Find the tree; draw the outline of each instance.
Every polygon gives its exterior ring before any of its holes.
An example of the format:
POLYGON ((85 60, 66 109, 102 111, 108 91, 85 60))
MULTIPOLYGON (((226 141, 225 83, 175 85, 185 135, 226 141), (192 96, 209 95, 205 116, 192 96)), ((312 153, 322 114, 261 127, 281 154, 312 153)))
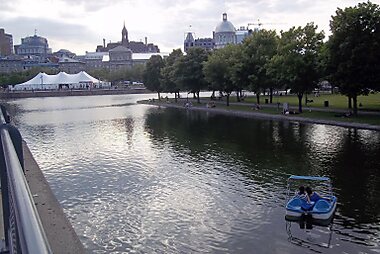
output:
POLYGON ((198 104, 200 100, 199 94, 201 90, 207 87, 207 83, 204 77, 203 71, 202 70, 204 61, 207 61, 208 54, 207 51, 201 48, 190 48, 186 55, 180 58, 174 65, 175 71, 176 82, 180 85, 181 88, 197 95, 198 104))
POLYGON ((101 68, 97 69, 89 70, 88 73, 92 76, 102 80, 112 81, 114 81, 110 79, 110 75, 111 77, 109 70, 101 68))
POLYGON ((249 79, 249 68, 246 64, 245 66, 243 61, 244 55, 244 48, 243 44, 239 44, 231 46, 230 58, 228 59, 229 69, 229 73, 237 95, 237 101, 241 101, 240 100, 242 94, 242 90, 245 88, 248 88, 250 80, 249 79))
POLYGON ((142 64, 136 64, 135 66, 134 64, 130 70, 129 77, 128 75, 127 80, 134 81, 142 81, 143 79, 143 75, 145 68, 146 67, 142 64))
POLYGON ((147 61, 145 69, 143 73, 143 82, 147 89, 157 92, 158 96, 159 101, 160 99, 160 93, 162 92, 162 88, 160 80, 161 80, 161 70, 164 66, 163 58, 159 55, 154 55, 147 61))
POLYGON ((180 88, 176 81, 175 74, 175 65, 177 61, 183 57, 183 53, 182 53, 181 49, 177 49, 170 53, 169 55, 164 61, 165 65, 161 70, 161 83, 165 92, 175 93, 175 100, 177 103, 177 97, 178 99, 179 95, 180 88))
POLYGON ((342 94, 348 96, 349 100, 352 98, 354 115, 357 115, 357 95, 367 95, 371 89, 379 91, 380 79, 380 10, 379 5, 368 2, 366 3, 360 3, 356 6, 343 9, 338 8, 335 15, 330 22, 330 28, 332 33, 327 44, 329 51, 329 64, 332 81, 338 85, 342 94))
POLYGON ((10 85, 14 85, 19 84, 25 82, 29 80, 35 76, 40 72, 44 72, 48 74, 57 74, 59 70, 51 68, 34 67, 26 71, 17 72, 3 73, 0 76, 0 84, 3 88, 7 88, 10 85))
POLYGON ((272 101, 273 88, 276 83, 268 71, 268 64, 272 57, 276 54, 278 42, 278 37, 275 31, 269 31, 264 29, 258 31, 254 33, 250 37, 245 40, 244 45, 244 59, 244 63, 247 67, 245 68, 249 70, 248 77, 250 81, 250 86, 251 90, 255 92, 257 97, 257 103, 260 104, 260 94, 263 89, 269 88, 271 92, 271 103, 272 101))
POLYGON ((281 32, 281 38, 279 42, 278 52, 269 63, 271 71, 270 72, 275 75, 278 80, 290 87, 292 92, 297 94, 299 107, 299 112, 302 113, 302 101, 303 95, 314 87, 315 87, 321 76, 320 64, 319 61, 320 59, 319 54, 323 44, 324 32, 316 32, 317 28, 313 23, 309 23, 304 27, 292 27, 289 31, 281 32))
POLYGON ((219 49, 215 51, 208 57, 208 61, 204 63, 203 70, 206 80, 217 90, 225 92, 227 96, 227 106, 229 106, 229 99, 232 91, 237 90, 239 85, 239 79, 237 78, 240 67, 241 60, 240 56, 241 50, 239 45, 227 45, 226 47, 219 49))

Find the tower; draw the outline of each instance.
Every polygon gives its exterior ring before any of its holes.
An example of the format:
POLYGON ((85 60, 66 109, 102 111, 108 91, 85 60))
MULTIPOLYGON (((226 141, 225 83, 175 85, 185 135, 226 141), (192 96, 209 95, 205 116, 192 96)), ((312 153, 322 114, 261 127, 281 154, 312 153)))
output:
POLYGON ((121 43, 123 46, 127 46, 129 43, 128 36, 128 32, 125 26, 125 20, 124 22, 124 26, 122 30, 122 39, 121 43))
POLYGON ((13 39, 11 34, 6 34, 4 29, 2 28, 0 28, 0 56, 7 56, 12 54, 13 52, 13 39))
POLYGON ((195 41, 193 35, 193 33, 192 32, 188 32, 184 41, 184 51, 187 52, 189 48, 191 48, 195 46, 195 41))

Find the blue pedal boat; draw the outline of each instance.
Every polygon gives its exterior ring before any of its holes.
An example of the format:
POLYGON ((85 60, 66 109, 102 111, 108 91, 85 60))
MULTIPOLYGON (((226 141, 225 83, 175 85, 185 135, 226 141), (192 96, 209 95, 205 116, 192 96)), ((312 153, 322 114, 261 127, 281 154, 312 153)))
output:
POLYGON ((332 184, 330 178, 326 177, 310 176, 299 176, 293 175, 289 177, 287 185, 286 219, 291 220, 299 220, 307 216, 311 216, 313 220, 320 222, 330 222, 332 218, 336 208, 337 202, 337 198, 333 195, 332 188, 332 184), (302 185, 305 186, 309 186, 321 195, 321 198, 319 198, 314 202, 309 203, 305 200, 299 197, 297 193, 298 187, 302 185))

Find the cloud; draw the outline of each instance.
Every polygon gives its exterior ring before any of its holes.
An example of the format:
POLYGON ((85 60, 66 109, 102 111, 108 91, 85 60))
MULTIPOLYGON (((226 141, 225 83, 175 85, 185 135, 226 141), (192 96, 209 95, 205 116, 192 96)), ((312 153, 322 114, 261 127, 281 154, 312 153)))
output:
POLYGON ((94 1, 82 0, 62 0, 60 1, 70 6, 80 6, 84 7, 84 10, 88 12, 96 12, 109 7, 112 5, 122 3, 126 3, 131 5, 135 4, 133 0, 115 0, 111 1, 107 0, 98 0, 94 1))
MULTIPOLYGON (((80 44, 84 42, 92 41, 96 41, 98 38, 95 37, 93 32, 85 26, 80 24, 74 24, 66 23, 48 19, 42 18, 18 17, 20 18, 8 19, 0 19, 0 23, 6 27, 11 27, 12 29, 7 29, 6 32, 12 34, 14 43, 16 45, 21 43, 21 38, 33 35, 37 28, 37 34, 48 39, 49 43, 52 41, 59 41, 68 43, 73 44, 75 43, 80 44)), ((54 45, 49 45, 50 47, 54 47, 54 45)), ((53 50, 59 50, 57 49, 53 48, 53 50)))
POLYGON ((11 11, 15 10, 18 2, 18 0, 11 1, 7 0, 0 0, 0 13, 2 12, 11 11))
POLYGON ((15 44, 20 43, 20 38, 33 34, 35 27, 40 35, 46 37, 54 50, 59 50, 54 47, 65 47, 70 50, 78 52, 78 48, 93 51, 98 43, 102 43, 102 38, 106 38, 106 41, 120 41, 123 21, 125 21, 130 40, 143 41, 144 37, 148 37, 148 41, 157 44, 164 51, 171 51, 172 48, 183 47, 184 34, 189 31, 195 32, 196 37, 212 37, 213 30, 220 21, 223 12, 228 12, 228 20, 232 22, 236 28, 260 21, 266 29, 286 30, 293 26, 302 26, 309 22, 313 21, 326 32, 329 30, 329 20, 338 7, 342 8, 355 5, 361 1, 353 0, 295 0, 291 1, 277 0, 195 0, 191 1, 185 0, 115 0, 111 1, 107 0, 88 1, 84 0, 34 0, 32 5, 24 0, 0 0, 0 24, 6 29, 7 33, 13 34, 15 44))

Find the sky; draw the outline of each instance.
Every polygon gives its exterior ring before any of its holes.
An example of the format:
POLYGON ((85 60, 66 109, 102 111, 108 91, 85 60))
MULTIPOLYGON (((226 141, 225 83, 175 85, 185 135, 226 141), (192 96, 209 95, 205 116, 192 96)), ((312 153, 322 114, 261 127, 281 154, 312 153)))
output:
MULTIPOLYGON (((121 32, 124 22, 128 31, 129 40, 136 41, 143 41, 146 36, 148 41, 159 46, 162 52, 170 52, 174 49, 183 47, 183 42, 185 34, 190 31, 194 33, 196 38, 211 37, 216 26, 222 19, 222 13, 227 12, 229 21, 237 28, 253 23, 262 23, 262 29, 286 30, 293 26, 303 26, 312 21, 329 36, 329 21, 338 8, 354 6, 363 1, 345 0, 238 0, 231 1, 223 0, 194 0, 190 1, 180 0, 75 0, 0 0, 0 28, 4 28, 6 33, 13 35, 14 46, 20 44, 22 38, 36 34, 48 39, 49 45, 54 52, 60 49, 67 49, 79 55, 95 51, 97 45, 101 45, 104 37, 107 43, 121 41, 121 32)), ((380 4, 380 0, 372 0, 373 3, 380 4)), ((255 28, 256 24, 249 27, 255 28)))

